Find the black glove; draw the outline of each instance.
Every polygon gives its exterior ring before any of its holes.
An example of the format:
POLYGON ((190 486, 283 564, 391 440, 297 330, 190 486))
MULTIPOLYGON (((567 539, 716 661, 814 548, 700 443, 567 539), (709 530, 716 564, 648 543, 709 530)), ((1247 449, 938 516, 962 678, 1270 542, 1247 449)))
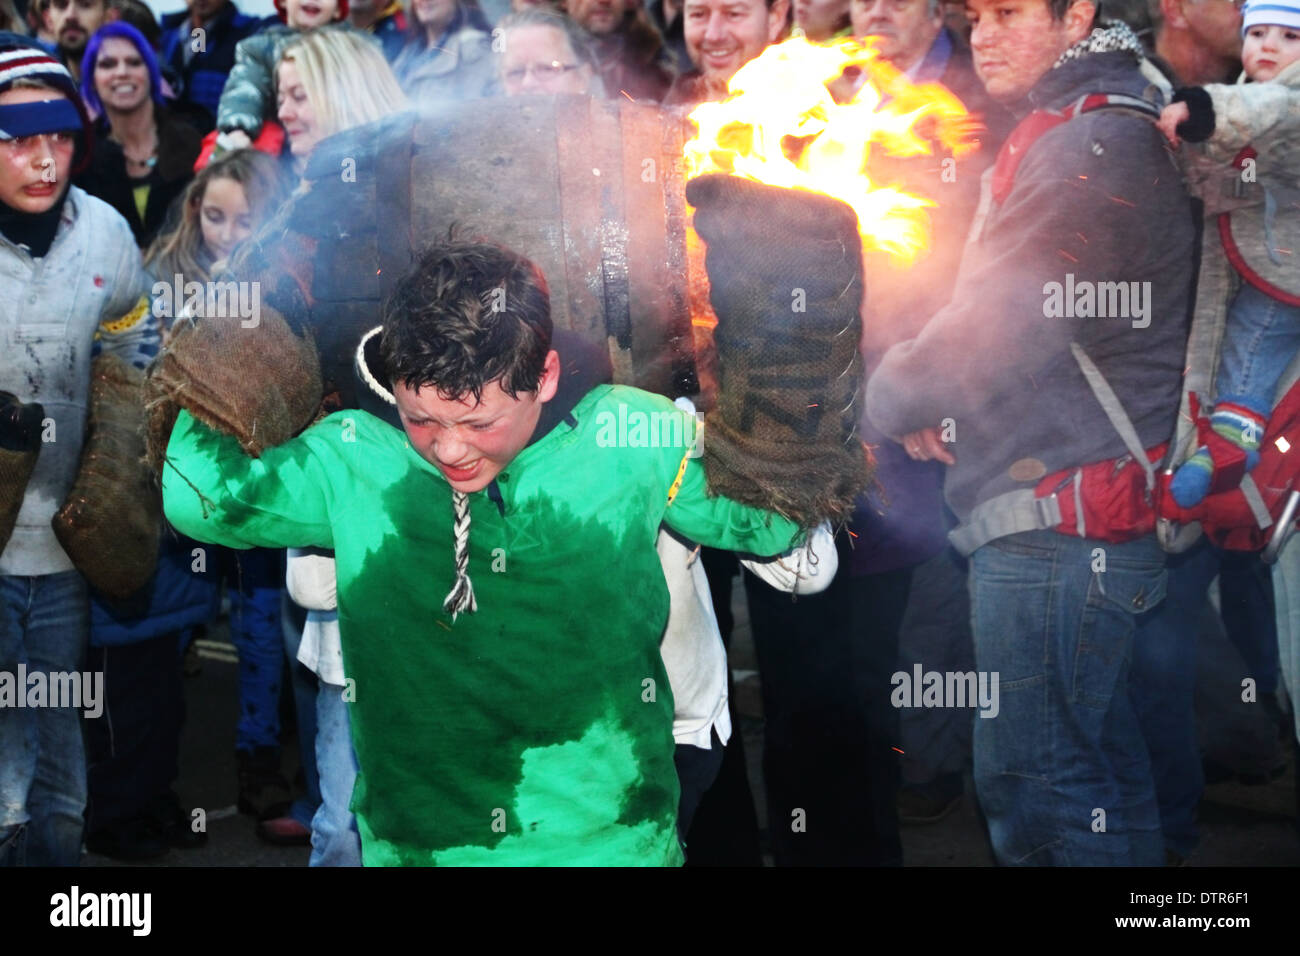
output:
POLYGON ((0 449, 18 452, 38 451, 41 443, 42 424, 45 418, 44 408, 38 403, 23 404, 13 393, 0 391, 0 449))

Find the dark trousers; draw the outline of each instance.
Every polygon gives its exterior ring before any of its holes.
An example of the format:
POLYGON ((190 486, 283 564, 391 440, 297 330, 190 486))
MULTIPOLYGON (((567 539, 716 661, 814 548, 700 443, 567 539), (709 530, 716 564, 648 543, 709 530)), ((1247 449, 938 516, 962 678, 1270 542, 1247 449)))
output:
MULTIPOLYGON (((690 744, 676 744, 674 758, 680 788, 678 826, 679 836, 685 841, 701 800, 716 780, 726 751, 715 729, 711 729, 711 748, 707 750, 690 744)), ((688 856, 690 848, 687 842, 688 856)))
POLYGON ((850 555, 840 536, 840 573, 825 593, 797 598, 771 588, 747 572, 744 577, 762 684, 765 724, 764 768, 772 849, 777 865, 902 865, 902 854, 895 804, 900 775, 898 713, 890 702, 891 678, 897 667, 900 628, 909 593, 911 568, 857 577, 848 574, 850 555))
MULTIPOLYGON (((702 796, 686 834, 687 866, 762 866, 762 857, 757 816, 748 779, 743 730, 734 705, 735 697, 729 665, 727 674, 732 735, 723 753, 721 765, 713 783, 702 796)), ((739 565, 732 552, 703 548, 701 554, 723 643, 729 654, 734 623, 731 607, 732 584, 739 565)))
POLYGON ((177 777, 181 728, 185 716, 179 637, 177 632, 123 646, 89 648, 88 670, 104 672, 104 712, 99 718, 85 721, 87 749, 89 798, 87 815, 88 831, 93 831, 149 813, 152 802, 168 793, 177 777))

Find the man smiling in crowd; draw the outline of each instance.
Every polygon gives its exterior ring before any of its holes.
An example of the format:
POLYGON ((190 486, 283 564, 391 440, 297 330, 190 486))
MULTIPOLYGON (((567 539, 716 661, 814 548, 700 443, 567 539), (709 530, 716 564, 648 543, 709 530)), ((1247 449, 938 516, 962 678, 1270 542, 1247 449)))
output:
POLYGON ((694 104, 725 97, 727 83, 743 65, 763 52, 768 45, 777 41, 786 27, 790 0, 687 0, 684 7, 684 29, 686 46, 695 70, 679 77, 665 98, 665 104, 694 104))

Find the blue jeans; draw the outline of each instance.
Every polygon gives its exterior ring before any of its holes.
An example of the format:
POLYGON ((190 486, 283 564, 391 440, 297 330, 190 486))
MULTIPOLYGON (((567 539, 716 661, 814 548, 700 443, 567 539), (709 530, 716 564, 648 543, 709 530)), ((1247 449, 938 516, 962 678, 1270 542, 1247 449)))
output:
POLYGON ((1197 640, 1206 606, 1209 586, 1219 570, 1219 555, 1205 538, 1185 553, 1168 556, 1167 600, 1158 608, 1140 617, 1131 672, 1134 704, 1150 756, 1158 796, 1165 846, 1185 858, 1198 844, 1197 809, 1205 786, 1194 703, 1197 669, 1197 640))
POLYGON ((302 612, 286 598, 284 635, 286 652, 289 658, 298 724, 300 751, 307 793, 293 802, 289 815, 312 829, 312 851, 308 866, 362 866, 359 830, 349 806, 358 768, 350 736, 350 724, 343 687, 322 682, 297 659, 305 613, 318 617, 332 615, 337 619, 337 612, 302 612))
POLYGON ((977 670, 998 675, 998 716, 975 718, 974 747, 975 784, 998 861, 1005 865, 1162 865, 1164 858, 1154 780, 1129 687, 1133 640, 1139 616, 1164 601, 1166 583, 1165 558, 1153 535, 1119 545, 1039 530, 1002 538, 980 548, 970 559, 970 585, 977 670))
MULTIPOLYGON (((0 708, 0 866, 72 866, 79 865, 87 791, 80 709, 48 707, 0 708)), ((0 576, 0 671, 16 676, 21 663, 28 673, 74 672, 82 669, 89 632, 89 603, 84 581, 76 571, 34 577, 0 576)))
POLYGON ((1300 347, 1300 308, 1279 302, 1244 281, 1230 306, 1222 347, 1216 389, 1218 396, 1248 400, 1265 413, 1272 408, 1275 389, 1281 376, 1300 347))
POLYGON ((358 771, 358 764, 351 742, 349 717, 343 687, 321 682, 316 698, 316 761, 319 774, 321 802, 311 822, 313 846, 309 866, 362 866, 361 843, 355 817, 349 808, 358 771))

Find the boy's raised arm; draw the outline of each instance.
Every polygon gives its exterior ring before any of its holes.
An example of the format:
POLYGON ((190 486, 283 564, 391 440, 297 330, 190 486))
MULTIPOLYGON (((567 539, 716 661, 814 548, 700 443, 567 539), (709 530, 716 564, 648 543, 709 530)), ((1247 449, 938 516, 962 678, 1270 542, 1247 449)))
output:
MULTIPOLYGON (((688 454, 681 464, 680 483, 671 497, 663 520, 678 533, 703 545, 765 557, 780 554, 801 543, 803 537, 797 524, 773 512, 739 503, 728 498, 709 494, 705 470, 701 459, 688 454)), ((694 419, 685 415, 688 430, 695 427, 694 419)))
MULTIPOLYGON (((220 433, 195 420, 187 411, 181 410, 173 430, 161 476, 165 517, 179 530, 195 539, 236 548, 263 547, 333 547, 333 536, 329 522, 328 483, 323 466, 310 447, 313 439, 306 434, 266 451, 258 458, 249 457, 234 438, 220 433)), ((325 421, 317 427, 328 430, 330 423, 325 421)))

